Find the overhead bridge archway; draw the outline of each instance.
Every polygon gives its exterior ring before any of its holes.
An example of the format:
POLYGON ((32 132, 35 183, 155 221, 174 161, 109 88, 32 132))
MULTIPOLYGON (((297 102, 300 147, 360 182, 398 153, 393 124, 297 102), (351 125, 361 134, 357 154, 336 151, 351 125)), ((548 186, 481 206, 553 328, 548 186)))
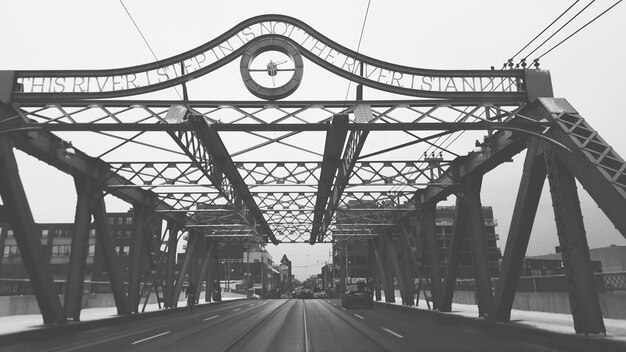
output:
POLYGON ((336 243, 344 241, 370 241, 374 270, 393 284, 394 278, 402 285, 407 305, 416 274, 430 279, 434 307, 449 311, 456 278, 455 269, 442 273, 434 249, 433 208, 450 194, 457 197, 456 227, 447 261, 453 264, 464 232, 471 233, 480 313, 500 321, 507 321, 544 179, 549 179, 560 240, 572 285, 570 300, 577 331, 594 334, 605 331, 591 274, 588 251, 573 179, 580 181, 622 234, 626 234, 623 212, 626 207, 626 164, 565 100, 554 98, 548 70, 435 70, 401 66, 359 54, 336 43, 299 20, 281 15, 263 15, 246 20, 206 44, 167 59, 132 67, 102 70, 0 71, 0 192, 46 323, 62 323, 68 318, 79 319, 85 239, 93 216, 119 313, 138 312, 141 298, 148 294, 141 283, 153 281, 163 267, 165 303, 173 306, 187 273, 199 282, 216 273, 215 253, 220 242, 240 241, 250 245, 289 243, 336 243), (57 298, 47 263, 41 258, 39 240, 32 236, 34 223, 17 170, 13 149, 19 149, 74 177, 78 198, 65 304, 57 298), (526 162, 499 280, 493 297, 489 274, 480 197, 482 176, 526 149, 526 162), (130 273, 124 278, 112 248, 110 232, 105 221, 104 195, 112 195, 132 204, 138 224, 132 237, 130 273), (313 65, 359 85, 357 96, 346 100, 289 100, 304 81, 317 79, 306 74, 313 65), (189 81, 199 80, 229 64, 239 67, 243 100, 188 100, 189 81), (177 241, 182 231, 188 233, 187 253, 177 278, 174 272, 177 241), (174 87, 182 89, 183 95, 177 100, 150 99, 150 94, 174 87), (145 229, 154 218, 167 221, 167 231, 155 237, 145 229), (363 89, 393 94, 394 99, 364 100, 363 89), (141 257, 148 255, 152 270, 142 274, 141 257), (417 270, 429 254, 429 272, 417 270), (396 260, 404 245, 403 261, 396 260))

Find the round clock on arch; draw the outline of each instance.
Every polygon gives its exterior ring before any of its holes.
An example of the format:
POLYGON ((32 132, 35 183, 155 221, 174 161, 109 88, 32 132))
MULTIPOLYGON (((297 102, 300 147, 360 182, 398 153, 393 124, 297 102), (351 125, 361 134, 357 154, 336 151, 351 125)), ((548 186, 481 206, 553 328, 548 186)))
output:
POLYGON ((242 55, 240 66, 240 71, 246 87, 251 93, 260 98, 268 100, 276 100, 284 98, 291 94, 297 89, 301 82, 303 73, 303 61, 301 56, 297 49, 289 42, 283 38, 274 36, 269 36, 260 38, 250 43, 242 55))

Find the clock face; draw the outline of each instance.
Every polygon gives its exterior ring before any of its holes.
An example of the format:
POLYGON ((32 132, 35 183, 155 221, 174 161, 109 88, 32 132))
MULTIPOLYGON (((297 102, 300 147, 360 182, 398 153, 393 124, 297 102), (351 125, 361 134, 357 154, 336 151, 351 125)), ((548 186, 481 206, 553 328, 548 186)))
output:
POLYGON ((293 93, 298 87, 302 79, 303 69, 303 62, 302 58, 297 50, 291 43, 280 37, 269 36, 263 37, 251 43, 242 56, 240 67, 241 75, 248 90, 257 97, 268 100, 276 100, 284 98, 293 93))

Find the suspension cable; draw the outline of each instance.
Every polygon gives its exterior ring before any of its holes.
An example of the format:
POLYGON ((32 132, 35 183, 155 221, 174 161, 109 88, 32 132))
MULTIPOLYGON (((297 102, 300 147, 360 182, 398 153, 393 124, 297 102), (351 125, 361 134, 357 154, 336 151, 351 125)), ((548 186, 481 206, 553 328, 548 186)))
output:
MULTIPOLYGON (((371 0, 368 0, 366 11, 362 25, 361 32, 360 34, 356 52, 355 59, 355 67, 356 69, 356 64, 359 52, 364 31, 365 26, 367 19, 369 11, 371 0)), ((347 102, 349 91, 351 86, 352 80, 349 80, 349 83, 347 91, 345 96, 344 103, 347 102)))

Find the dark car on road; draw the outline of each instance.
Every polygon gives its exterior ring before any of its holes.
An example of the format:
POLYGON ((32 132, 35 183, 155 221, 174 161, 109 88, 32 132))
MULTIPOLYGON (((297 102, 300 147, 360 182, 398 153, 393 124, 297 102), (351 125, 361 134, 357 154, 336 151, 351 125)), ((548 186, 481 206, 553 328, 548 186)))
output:
POLYGON ((346 290, 342 298, 342 307, 363 306, 369 308, 373 308, 373 299, 371 290, 366 287, 364 283, 358 283, 356 284, 351 284, 346 287, 346 290))

